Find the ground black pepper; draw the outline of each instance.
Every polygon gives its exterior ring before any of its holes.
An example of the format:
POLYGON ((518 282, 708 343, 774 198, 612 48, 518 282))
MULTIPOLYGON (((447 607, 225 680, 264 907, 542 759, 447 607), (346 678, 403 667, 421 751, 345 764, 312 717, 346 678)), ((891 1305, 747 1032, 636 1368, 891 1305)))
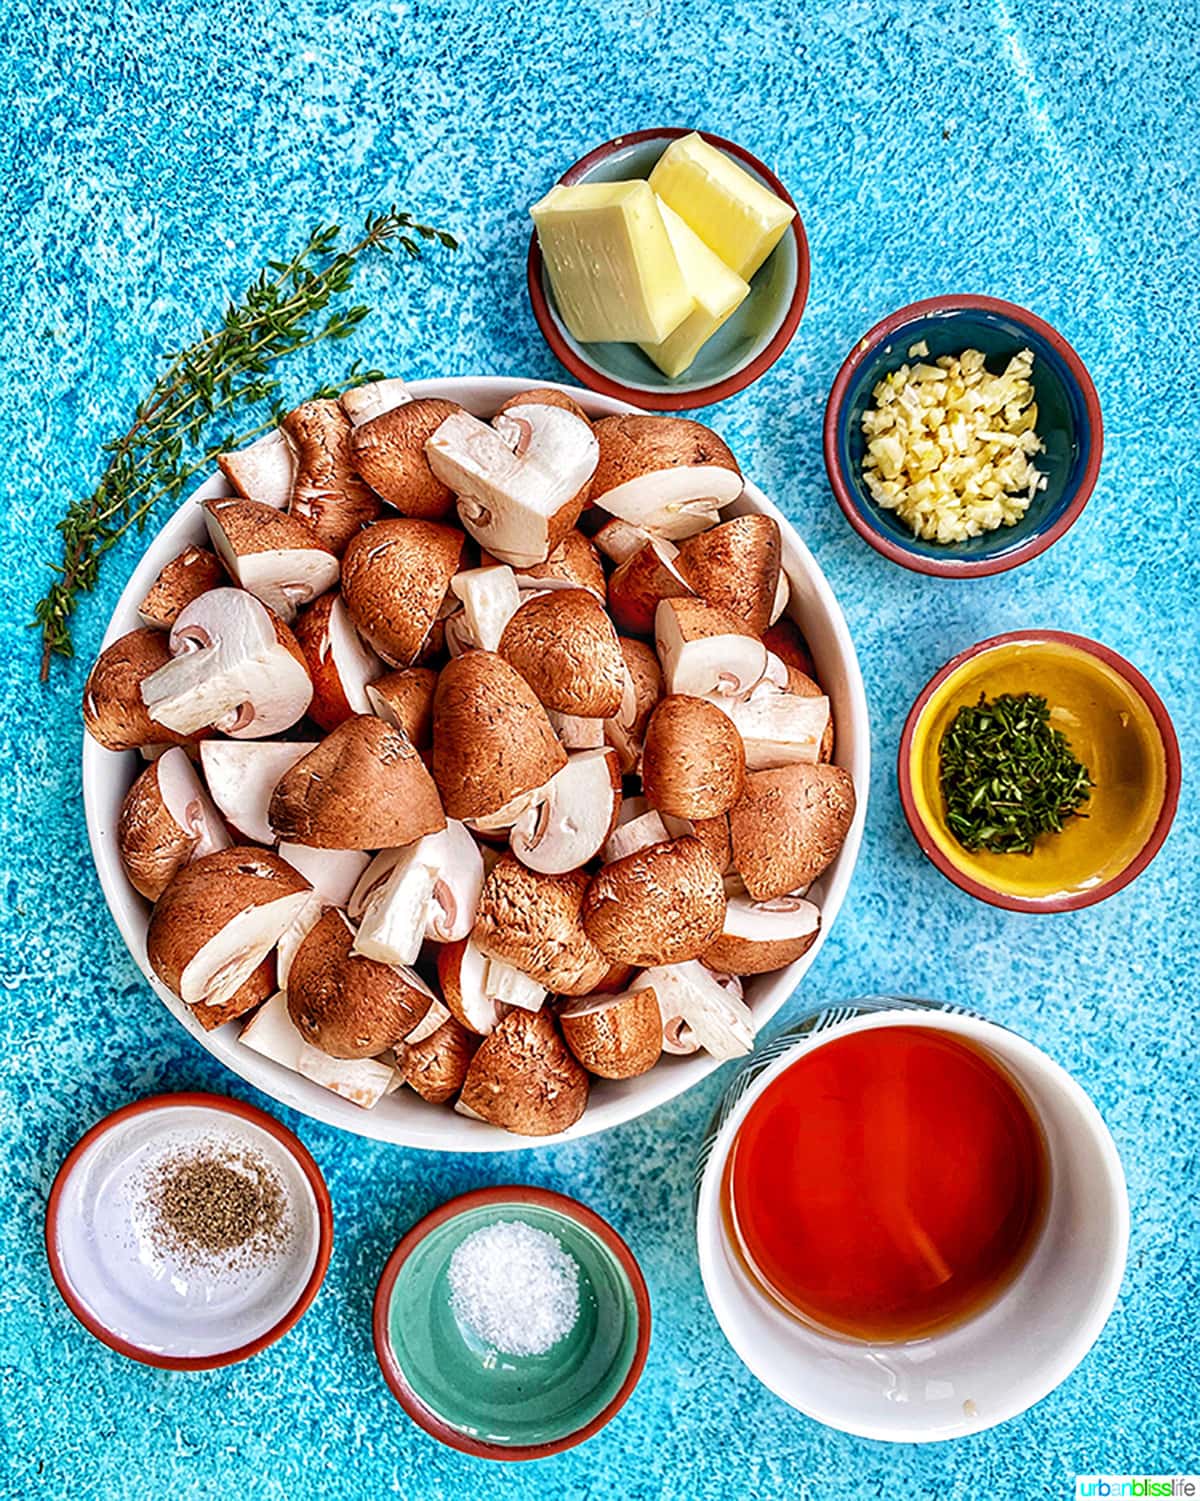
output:
POLYGON ((178 1150, 158 1164, 148 1180, 146 1195, 150 1234, 157 1247, 182 1261, 231 1264, 268 1260, 285 1248, 292 1232, 285 1188, 272 1164, 252 1152, 214 1143, 178 1150))

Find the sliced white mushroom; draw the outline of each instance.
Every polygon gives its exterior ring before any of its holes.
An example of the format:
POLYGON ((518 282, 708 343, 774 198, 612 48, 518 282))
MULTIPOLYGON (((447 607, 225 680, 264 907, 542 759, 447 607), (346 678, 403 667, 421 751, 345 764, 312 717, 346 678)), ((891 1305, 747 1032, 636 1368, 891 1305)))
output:
POLYGON ((413 396, 403 380, 396 378, 387 378, 346 390, 340 397, 340 405, 354 428, 413 400, 413 396))
POLYGON ((548 717, 554 730, 566 750, 570 751, 601 749, 605 743, 605 720, 600 718, 589 718, 560 713, 553 710, 547 710, 548 717))
POLYGON ((480 1035, 489 1035, 514 1005, 530 1012, 541 1010, 547 991, 521 971, 503 961, 486 958, 470 939, 443 947, 438 954, 438 973, 446 1003, 454 1016, 463 1026, 480 1035))
POLYGON ((788 576, 781 567, 778 578, 768 624, 773 625, 779 620, 784 613, 790 600, 790 586, 788 576))
POLYGON ((268 807, 276 785, 285 772, 316 747, 316 741, 234 741, 207 739, 200 743, 201 764, 210 793, 228 823, 249 839, 265 845, 273 845, 275 837, 268 818, 268 807))
MULTIPOLYGON (((505 564, 461 571, 452 577, 450 588, 463 605, 463 627, 454 629, 455 642, 451 649, 456 654, 468 644, 487 651, 496 651, 505 626, 522 604, 522 594, 512 568, 505 564)), ((447 640, 449 645, 451 632, 451 621, 457 622, 458 616, 453 616, 447 624, 447 640)))
POLYGON ((193 734, 209 725, 236 738, 260 738, 280 733, 301 718, 312 698, 312 683, 292 637, 259 600, 240 589, 217 589, 200 596, 181 612, 169 636, 172 660, 141 681, 141 696, 151 719, 180 734, 193 734))
POLYGON ((754 1027, 752 1014, 740 997, 725 989, 703 964, 695 960, 646 970, 641 980, 653 988, 659 1001, 664 1023, 664 1050, 675 1051, 688 1040, 682 1029, 685 1025, 698 1044, 716 1058, 724 1060, 749 1053, 753 1049, 754 1027))
POLYGON ((517 795, 490 814, 476 818, 466 820, 467 828, 484 835, 507 834, 523 813, 529 808, 539 789, 535 788, 517 795))
POLYGON ((466 826, 457 820, 449 820, 446 828, 402 848, 382 851, 365 870, 349 900, 350 915, 360 920, 353 951, 396 966, 414 963, 423 941, 452 942, 467 936, 473 925, 484 875, 482 857, 466 826))
POLYGON ((486 996, 505 1007, 516 1006, 524 1010, 537 1011, 541 1009, 547 994, 546 990, 529 976, 503 961, 489 958, 486 963, 483 985, 486 996))
POLYGON ((306 660, 313 687, 313 696, 308 715, 325 730, 332 730, 353 714, 369 714, 377 711, 367 688, 384 674, 384 664, 357 633, 340 592, 326 594, 300 613, 293 625, 293 631, 306 660))
POLYGON ((118 822, 117 835, 122 862, 133 886, 150 901, 156 900, 177 872, 189 861, 227 847, 232 842, 222 820, 182 747, 165 745, 160 756, 136 780, 125 797, 118 822))
POLYGON ((720 509, 740 496, 744 482, 732 453, 717 435, 699 423, 684 418, 631 414, 605 418, 595 425, 601 453, 592 498, 611 514, 673 541, 685 538, 717 523, 720 509))
POLYGON ((237 494, 260 502, 278 510, 286 510, 291 497, 296 466, 296 455, 291 443, 282 429, 276 428, 246 447, 218 455, 217 462, 226 479, 237 494))
POLYGON ((605 863, 611 863, 637 851, 665 841, 672 837, 658 811, 650 808, 644 797, 627 798, 622 805, 617 825, 603 846, 602 858, 605 863))
POLYGON ((612 517, 596 533, 592 539, 595 546, 618 566, 639 551, 654 535, 644 527, 618 517, 612 517))
POLYGON ((468 532, 495 557, 518 568, 541 564, 578 518, 598 457, 598 445, 589 423, 560 407, 527 404, 514 411, 499 414, 491 426, 462 411, 446 418, 424 445, 427 461, 434 475, 457 494, 459 518, 468 532))
POLYGON ((573 753, 564 767, 536 792, 530 806, 519 816, 510 833, 510 847, 526 866, 545 874, 560 874, 580 868, 598 854, 613 828, 621 802, 621 775, 616 751, 600 748, 573 753))
POLYGON ((765 677, 744 696, 716 693, 705 696, 729 718, 742 738, 747 770, 758 770, 799 762, 817 764, 830 719, 830 704, 827 696, 806 697, 788 692, 765 677))
POLYGON ((276 950, 276 983, 282 991, 286 992, 292 963, 296 954, 307 935, 320 919, 327 905, 336 905, 327 903, 315 889, 305 904, 299 908, 289 926, 279 939, 276 950))
POLYGON ((715 694, 724 697, 745 695, 760 681, 767 667, 767 649, 759 638, 739 628, 739 623, 724 613, 690 599, 667 599, 660 602, 655 615, 656 645, 668 693, 704 697, 715 694))
POLYGON ((221 498, 208 501, 203 507, 210 540, 233 580, 289 623, 299 608, 331 589, 338 581, 340 566, 336 556, 322 548, 311 531, 293 516, 281 513, 261 502, 239 498, 221 498))
POLYGON ((764 973, 790 964, 810 947, 820 928, 820 909, 812 903, 794 894, 757 904, 746 894, 728 898, 721 937, 704 956, 705 963, 742 974, 764 973))

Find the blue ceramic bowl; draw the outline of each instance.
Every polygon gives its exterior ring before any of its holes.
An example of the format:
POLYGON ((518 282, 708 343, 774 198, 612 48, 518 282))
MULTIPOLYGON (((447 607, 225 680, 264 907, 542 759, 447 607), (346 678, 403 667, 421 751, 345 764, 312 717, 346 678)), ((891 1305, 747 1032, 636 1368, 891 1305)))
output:
POLYGON ((916 572, 947 577, 970 577, 1004 572, 1042 553, 1067 531, 1081 513, 1095 487, 1104 439, 1097 391, 1076 352, 1054 329, 1030 312, 998 299, 970 296, 947 296, 919 302, 895 312, 858 340, 835 380, 825 412, 824 459, 833 493, 852 527, 881 554, 916 572), (1031 348, 1038 414, 1037 430, 1046 448, 1034 461, 1049 481, 1018 523, 960 543, 942 544, 917 538, 899 517, 874 503, 861 474, 866 447, 861 424, 878 380, 907 360, 910 345, 925 340, 931 358, 975 348, 983 351, 989 368, 998 371, 1022 348, 1031 348))
MULTIPOLYGON (((745 388, 767 370, 784 351, 798 327, 807 296, 810 266, 807 240, 798 212, 787 232, 751 280, 751 291, 742 304, 704 345, 689 368, 676 378, 665 376, 635 343, 583 343, 572 338, 559 314, 535 234, 531 235, 527 272, 531 303, 541 331, 557 358, 586 387, 650 410, 676 410, 710 405, 745 388)), ((671 141, 692 132, 681 128, 660 128, 625 134, 593 150, 561 176, 559 183, 606 182, 647 177, 671 141)), ((785 187, 765 165, 735 143, 702 131, 703 138, 726 154, 788 204, 796 208, 785 187)))

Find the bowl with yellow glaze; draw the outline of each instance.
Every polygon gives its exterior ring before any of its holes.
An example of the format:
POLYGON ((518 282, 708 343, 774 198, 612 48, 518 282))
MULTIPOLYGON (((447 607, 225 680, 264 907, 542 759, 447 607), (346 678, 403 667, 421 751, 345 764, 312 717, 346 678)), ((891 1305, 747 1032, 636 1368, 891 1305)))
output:
POLYGON ((906 819, 921 850, 944 875, 967 893, 996 906, 1018 911, 1063 912, 1095 904, 1126 886, 1149 864, 1166 839, 1178 801, 1180 780, 1179 745, 1166 707, 1141 673, 1111 649, 1078 635, 1034 629, 992 637, 955 657, 929 681, 910 711, 901 740, 898 763, 899 786, 906 819), (1068 818, 1060 832, 1039 836, 1030 855, 968 851, 947 828, 940 772, 941 739, 960 708, 1005 694, 1041 694, 1050 706, 1050 724, 1062 732, 1092 777, 1091 795, 1077 816, 1068 818))

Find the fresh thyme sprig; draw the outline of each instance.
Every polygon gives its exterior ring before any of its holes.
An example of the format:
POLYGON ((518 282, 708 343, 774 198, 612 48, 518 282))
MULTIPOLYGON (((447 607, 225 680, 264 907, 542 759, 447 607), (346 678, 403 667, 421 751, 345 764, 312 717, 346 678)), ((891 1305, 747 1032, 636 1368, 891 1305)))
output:
MULTIPOLYGON (((42 633, 41 681, 46 681, 53 655, 72 656, 70 621, 82 594, 95 588, 102 556, 133 526, 140 530, 158 501, 178 498, 184 484, 226 449, 240 446, 272 427, 282 414, 279 382, 272 373, 280 360, 321 343, 347 339, 370 313, 362 303, 325 314, 332 300, 350 288, 359 258, 367 251, 390 253, 398 246, 415 258, 423 240, 454 249, 458 241, 448 232, 420 223, 395 207, 370 217, 356 241, 339 250, 340 225, 318 226, 290 260, 272 260, 238 302, 230 305, 217 329, 206 329, 192 345, 170 357, 165 370, 136 408, 129 430, 102 446, 108 463, 93 493, 72 503, 57 528, 63 539, 62 563, 50 565, 57 576, 36 608, 33 626, 42 633), (266 406, 268 415, 241 433, 228 430, 234 414, 266 406), (219 421, 226 429, 214 436, 219 421)), ((360 368, 356 361, 340 387, 315 394, 336 394, 347 387, 380 378, 382 372, 360 368)))
POLYGON ((982 693, 977 704, 961 706, 940 742, 940 771, 948 828, 967 850, 1031 854, 1038 835, 1061 831, 1064 822, 1089 799, 1092 782, 1087 768, 1077 759, 1067 738, 1050 724, 1050 710, 1044 696, 1029 693, 1017 695, 1005 694, 989 702, 982 693))

